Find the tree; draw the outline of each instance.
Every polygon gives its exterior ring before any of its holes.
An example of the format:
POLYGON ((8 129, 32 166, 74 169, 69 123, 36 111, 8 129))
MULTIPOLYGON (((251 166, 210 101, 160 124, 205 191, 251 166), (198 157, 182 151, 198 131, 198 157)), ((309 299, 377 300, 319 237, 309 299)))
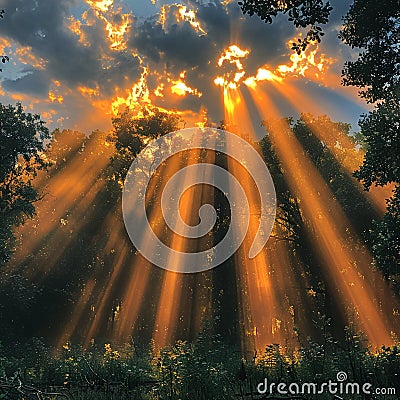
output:
POLYGON ((365 189, 369 189, 372 184, 383 186, 389 183, 400 184, 400 165, 399 161, 400 147, 400 103, 393 99, 390 99, 377 105, 376 109, 364 116, 360 123, 361 131, 367 146, 367 151, 362 165, 354 174, 356 178, 363 182, 365 189))
POLYGON ((384 276, 392 282, 399 293, 400 291, 399 255, 400 253, 400 231, 399 227, 400 217, 400 191, 398 186, 393 197, 387 201, 388 206, 387 211, 382 220, 378 221, 374 221, 371 231, 374 257, 378 265, 380 266, 384 276))
POLYGON ((376 104, 375 109, 368 114, 363 116, 359 123, 367 148, 362 166, 353 175, 363 183, 367 191, 372 185, 381 186, 389 184, 395 184, 394 195, 387 202, 387 211, 383 219, 375 222, 371 231, 371 236, 373 240, 373 254, 378 265, 386 277, 400 284, 400 251, 399 247, 400 229, 400 164, 399 160, 400 148, 400 50, 399 44, 400 30, 400 0, 388 0, 377 2, 370 0, 356 0, 349 10, 344 19, 344 24, 340 34, 343 41, 352 47, 362 48, 357 60, 346 62, 343 72, 345 85, 352 85, 360 88, 360 94, 367 102, 376 104))
POLYGON ((18 103, 15 107, 11 105, 5 106, 0 103, 0 264, 8 260, 12 252, 12 247, 14 242, 13 227, 20 225, 29 217, 33 216, 35 212, 34 203, 41 197, 34 187, 32 182, 39 169, 46 169, 49 164, 43 153, 46 139, 50 139, 49 132, 39 115, 34 115, 24 112, 22 105, 18 103))
POLYGON ((134 112, 128 108, 121 114, 112 120, 114 130, 107 140, 115 144, 116 152, 111 159, 111 170, 109 174, 112 181, 117 182, 119 186, 122 186, 126 175, 131 164, 134 159, 150 140, 159 138, 164 135, 179 129, 183 122, 179 115, 171 112, 162 111, 155 107, 143 106, 139 112, 134 112))
MULTIPOLYGON (((400 237, 400 200, 400 164, 399 160, 400 148, 400 49, 399 45, 400 29, 400 0, 383 0, 378 2, 373 0, 355 0, 343 20, 343 26, 339 35, 343 42, 354 48, 361 49, 358 58, 354 61, 346 61, 342 73, 344 85, 359 87, 359 95, 369 103, 375 104, 375 109, 367 115, 363 115, 359 123, 366 151, 362 166, 353 175, 362 182, 367 191, 373 184, 380 186, 395 184, 395 193, 388 203, 387 213, 382 221, 376 221, 370 235, 374 240, 373 248, 375 259, 386 276, 395 274, 399 279, 400 252, 394 241, 400 237)), ((251 14, 255 13, 268 22, 272 22, 272 17, 280 13, 289 13, 289 18, 297 27, 314 26, 316 22, 324 24, 329 19, 328 4, 324 5, 321 1, 295 0, 291 1, 271 0, 262 1, 242 0, 240 4, 243 12, 251 14)), ((307 46, 307 35, 306 40, 292 47, 299 52, 307 46)))
POLYGON ((399 37, 400 33, 400 0, 385 0, 377 2, 372 0, 355 0, 343 20, 344 24, 339 36, 344 42, 353 48, 362 49, 357 60, 346 62, 343 72, 343 84, 355 86, 361 89, 360 96, 370 103, 375 103, 382 100, 399 99, 400 67, 399 37))

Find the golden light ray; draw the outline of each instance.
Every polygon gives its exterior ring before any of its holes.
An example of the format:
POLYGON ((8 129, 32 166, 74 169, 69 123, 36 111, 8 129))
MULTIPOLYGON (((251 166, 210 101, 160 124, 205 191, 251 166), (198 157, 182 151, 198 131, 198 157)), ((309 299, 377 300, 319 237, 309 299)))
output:
MULTIPOLYGON (((319 124, 317 120, 312 120, 310 115, 303 114, 306 124, 319 139, 324 142, 340 164, 347 170, 348 175, 357 187, 362 190, 362 185, 353 177, 353 173, 362 163, 365 153, 361 150, 356 150, 355 145, 347 135, 341 132, 331 124, 331 130, 327 131, 325 124, 319 124), (328 136, 333 133, 334 137, 328 136)), ((301 113, 304 109, 313 110, 320 115, 324 115, 324 109, 318 104, 313 102, 296 88, 287 79, 282 85, 271 80, 271 84, 301 113)), ((382 215, 386 210, 386 204, 385 199, 391 196, 392 191, 394 188, 392 184, 384 188, 380 187, 373 187, 368 191, 363 192, 372 203, 377 211, 382 215)))
MULTIPOLYGON (((167 271, 164 273, 153 333, 153 339, 157 346, 162 347, 170 343, 176 330, 180 324, 179 308, 181 306, 183 278, 182 274, 167 271)), ((198 210, 201 205, 201 196, 194 196, 194 191, 190 190, 187 196, 182 196, 180 206, 181 214, 183 221, 189 221, 193 214, 193 210, 198 210)), ((169 246, 179 252, 183 252, 188 251, 186 239, 182 236, 174 234, 169 246)), ((189 152, 185 166, 196 164, 201 154, 201 149, 194 149, 189 152)), ((191 182, 196 182, 196 172, 192 170, 189 172, 185 173, 183 187, 189 187, 191 182)), ((167 259, 167 265, 177 263, 177 257, 173 254, 167 259)), ((193 143, 193 145, 200 145, 200 143, 193 143)), ((178 169, 182 166, 176 165, 178 169)))
MULTIPOLYGON (((66 159, 72 155, 77 156, 77 154, 82 147, 82 142, 76 141, 72 130, 62 130, 63 134, 62 141, 64 147, 63 152, 67 148, 66 154, 61 154, 61 150, 54 151, 53 147, 49 147, 43 154, 47 161, 53 164, 59 162, 60 159, 66 159)), ((50 176, 50 180, 61 171, 54 172, 51 168, 50 171, 39 171, 34 181, 34 186, 38 189, 40 193, 45 189, 46 183, 50 176)), ((57 136, 55 139, 56 146, 58 142, 57 136)))
MULTIPOLYGON (((181 288, 182 290, 183 279, 182 275, 174 272, 166 271, 163 279, 160 296, 157 309, 155 324, 153 332, 153 338, 154 342, 159 349, 171 343, 174 336, 175 330, 179 322, 178 310, 182 298, 181 288)), ((170 259, 169 262, 174 261, 170 259)))
MULTIPOLYGON (((97 301, 93 300, 97 293, 100 285, 99 276, 100 269, 99 265, 95 264, 92 275, 84 286, 84 290, 78 294, 79 298, 77 305, 73 309, 70 317, 63 328, 58 343, 59 348, 71 339, 78 327, 82 330, 82 327, 88 331, 97 323, 101 316, 98 312, 100 308, 103 313, 104 307, 101 301, 104 297, 104 291, 108 290, 109 283, 111 288, 115 280, 115 270, 120 268, 114 268, 113 272, 106 285, 101 287, 100 294, 97 294, 97 301), (94 317, 91 324, 88 323, 88 319, 84 312, 87 313, 89 308, 94 317), (81 325, 82 318, 86 319, 81 325), (90 292, 87 288, 91 288, 90 292)), ((110 237, 104 249, 104 254, 109 254, 120 248, 121 239, 121 235, 115 228, 115 207, 106 217, 100 229, 104 232, 111 232, 110 237)), ((88 335, 86 335, 85 347, 89 344, 88 335)))
POLYGON ((272 332, 277 336, 281 338, 280 344, 285 343, 288 347, 295 348, 299 345, 299 340, 295 327, 300 328, 300 332, 304 337, 311 336, 313 331, 312 318, 312 311, 315 310, 315 304, 312 304, 312 299, 308 294, 307 288, 311 287, 310 283, 301 261, 286 240, 280 240, 274 241, 271 237, 272 244, 270 244, 266 250, 269 262, 269 275, 274 287, 278 293, 275 303, 278 307, 273 321, 274 323, 272 332), (279 331, 279 335, 275 334, 279 331))
MULTIPOLYGON (((150 278, 150 264, 139 255, 136 255, 135 259, 129 267, 132 271, 130 275, 127 279, 127 283, 124 292, 121 296, 122 300, 122 306, 119 320, 116 325, 113 333, 113 337, 118 340, 126 340, 135 328, 145 294, 149 288, 150 278)), ((159 237, 162 235, 163 225, 159 222, 161 215, 158 209, 152 209, 150 213, 149 220, 150 225, 154 233, 159 237)), ((148 196, 151 198, 156 195, 157 189, 157 180, 153 178, 150 182, 148 189, 148 196)), ((177 166, 172 163, 167 163, 167 165, 161 166, 161 175, 169 174, 174 167, 175 171, 177 166)), ((151 232, 146 232, 143 241, 147 242, 146 238, 151 232)))
POLYGON ((257 141, 257 136, 255 132, 251 118, 247 108, 246 103, 240 89, 236 89, 224 88, 224 99, 225 119, 229 125, 234 129, 239 136, 248 141, 257 141))
MULTIPOLYGON (((328 275, 351 306, 357 317, 361 331, 365 332, 372 345, 393 344, 391 333, 395 330, 390 322, 385 320, 379 309, 379 301, 372 295, 380 291, 371 287, 370 282, 384 285, 383 281, 371 268, 371 259, 364 253, 364 249, 357 243, 352 250, 344 241, 349 236, 348 230, 351 225, 338 205, 329 189, 311 162, 303 153, 300 145, 285 121, 281 119, 280 123, 272 124, 268 130, 279 157, 284 166, 288 183, 301 202, 303 210, 315 233, 316 245, 323 265, 327 270, 328 275)), ((275 106, 265 93, 258 87, 251 91, 255 102, 261 114, 268 119, 272 116, 281 117, 275 106)))
MULTIPOLYGON (((241 247, 235 255, 235 264, 237 272, 237 283, 239 298, 239 320, 243 330, 242 339, 242 348, 245 352, 263 348, 269 343, 283 340, 280 329, 276 329, 277 316, 279 312, 277 299, 278 295, 271 284, 269 273, 269 257, 267 252, 263 251, 253 259, 247 258, 251 243, 258 229, 259 221, 258 216, 260 199, 257 190, 251 182, 249 176, 239 168, 228 157, 228 169, 241 183, 246 190, 246 194, 250 207, 250 220, 248 233, 241 247)), ((229 125, 240 128, 235 133, 245 139, 255 139, 256 137, 246 105, 239 89, 233 89, 225 88, 224 95, 225 118, 229 125), (249 135, 244 132, 249 132, 249 135)), ((285 263, 282 268, 288 268, 285 263)))
MULTIPOLYGON (((131 272, 126 280, 127 283, 124 288, 124 292, 121 296, 121 308, 119 318, 114 327, 112 334, 114 339, 119 340, 127 340, 135 329, 141 306, 146 292, 149 288, 150 271, 150 267, 148 262, 137 254, 133 261, 128 266, 131 272)), ((149 221, 154 232, 159 236, 162 235, 163 225, 158 223, 161 217, 159 209, 151 209, 149 221)), ((177 171, 177 165, 172 163, 161 166, 160 176, 164 176, 177 171)), ((156 195, 158 190, 157 183, 157 179, 151 180, 147 189, 147 195, 151 198, 156 195)), ((87 342, 90 341, 97 331, 98 323, 92 326, 87 337, 87 342)), ((102 295, 103 299, 107 299, 106 295, 102 295)), ((143 241, 146 243, 146 236, 143 241)), ((150 234, 148 231, 145 235, 150 234)))
MULTIPOLYGON (((89 212, 90 207, 95 201, 97 196, 104 186, 98 183, 98 179, 100 175, 99 175, 93 179, 93 183, 88 192, 84 193, 80 200, 74 202, 73 207, 72 204, 68 210, 73 216, 73 220, 67 217, 60 219, 53 229, 49 231, 50 237, 46 243, 46 248, 51 249, 57 249, 57 253, 53 253, 49 259, 49 255, 44 255, 46 261, 42 263, 43 267, 34 271, 27 272, 31 280, 43 280, 53 269, 57 265, 64 253, 79 232, 82 227, 85 223, 85 219, 89 212)), ((38 218, 42 215, 46 215, 43 209, 38 209, 38 218)), ((49 206, 58 208, 60 204, 56 203, 49 206)), ((27 252, 24 256, 28 256, 27 252)))
MULTIPOLYGON (((107 316, 106 307, 109 303, 111 293, 114 285, 126 264, 125 263, 129 253, 130 248, 129 244, 125 243, 122 246, 118 245, 118 240, 120 239, 120 235, 116 235, 110 243, 110 245, 115 247, 118 252, 117 260, 113 266, 113 270, 109 279, 104 286, 103 290, 101 290, 93 307, 94 318, 93 319, 86 335, 85 346, 88 346, 89 342, 99 333, 99 326, 105 314, 107 316)), ((112 220, 108 223, 115 224, 112 220)))
MULTIPOLYGON (((99 190, 98 179, 109 160, 112 151, 105 147, 101 149, 102 157, 98 157, 98 142, 89 140, 84 153, 77 152, 69 162, 68 167, 63 169, 50 179, 46 188, 41 188, 46 192, 51 194, 44 197, 37 205, 37 219, 27 222, 24 226, 19 228, 17 235, 23 238, 23 245, 17 249, 13 259, 13 265, 17 266, 23 263, 25 258, 34 254, 44 239, 52 232, 56 235, 51 239, 57 243, 54 248, 58 248, 58 253, 53 255, 54 259, 62 254, 62 250, 67 245, 64 229, 79 229, 79 224, 75 226, 67 226, 68 222, 66 210, 77 209, 77 200, 82 214, 79 223, 83 223, 85 211, 90 205, 99 190), (82 175, 82 167, 84 163, 86 168, 82 175), (83 159, 87 156, 86 163, 83 159), (35 235, 30 234, 33 230, 35 235), (62 237, 60 242, 56 241, 62 237), (34 223, 38 219, 39 223, 34 223)), ((48 267, 35 271, 25 271, 32 277, 45 276, 49 269, 48 267)), ((39 176, 41 187, 45 184, 45 180, 39 176)), ((48 265, 54 264, 50 260, 48 265)))
MULTIPOLYGON (((122 297, 122 306, 120 315, 120 319, 116 325, 114 332, 114 337, 119 340, 128 338, 135 329, 142 304, 138 299, 143 299, 149 287, 150 279, 150 264, 141 257, 137 257, 132 266, 132 273, 125 288, 125 292, 122 297)), ((181 298, 182 286, 188 280, 183 280, 175 277, 176 274, 169 272, 163 272, 160 295, 154 323, 153 339, 157 346, 162 346, 172 341, 178 324, 177 316, 178 310, 181 306, 179 299, 181 298), (174 301, 171 301, 171 293, 174 293, 174 301)), ((162 212, 159 207, 153 207, 150 212, 149 217, 149 221, 153 231, 159 237, 165 234, 162 212)), ((161 167, 159 175, 160 179, 164 182, 171 176, 180 169, 182 161, 182 157, 177 157, 161 167)), ((193 208, 196 209, 198 198, 193 199, 193 193, 189 198, 184 197, 185 202, 181 204, 183 211, 183 218, 190 216, 193 208)), ((160 189, 158 185, 160 181, 156 179, 152 179, 147 189, 146 198, 153 198, 160 189)), ((186 164, 195 162, 199 155, 199 151, 190 154, 186 164)), ((182 239, 178 237, 178 241, 174 236, 172 247, 178 246, 179 250, 183 245, 182 239)), ((193 177, 185 176, 186 182, 190 182, 193 177)), ((190 301, 186 303, 188 307, 192 304, 190 301)), ((167 262, 172 263, 175 261, 170 259, 167 262)), ((146 235, 143 242, 146 243, 146 235)), ((201 303, 197 306, 201 308, 201 303)))
POLYGON ((72 315, 67 324, 63 326, 61 334, 56 345, 56 349, 60 349, 64 345, 70 340, 77 326, 83 315, 91 296, 92 296, 96 283, 95 279, 91 278, 85 285, 81 292, 80 296, 78 300, 74 306, 74 310, 72 315))
MULTIPOLYGON (((149 288, 150 270, 151 267, 148 262, 138 255, 134 256, 132 254, 131 244, 126 237, 126 233, 113 228, 115 216, 111 213, 107 221, 106 232, 108 228, 112 233, 106 247, 106 253, 109 250, 118 255, 116 266, 106 284, 100 292, 96 301, 93 307, 95 311, 95 316, 87 333, 85 343, 88 344, 92 339, 98 335, 102 323, 104 323, 104 317, 107 306, 111 299, 111 294, 116 282, 122 275, 122 270, 126 274, 124 279, 125 283, 122 289, 123 293, 119 295, 121 303, 117 319, 113 320, 113 325, 111 330, 111 334, 113 339, 121 342, 129 339, 135 330, 137 320, 146 292, 149 288)), ((152 197, 157 189, 157 182, 152 179, 148 188, 149 196, 152 197)), ((162 225, 155 223, 153 218, 150 218, 150 222, 154 231, 159 235, 162 229, 162 225)))
MULTIPOLYGON (((120 342, 128 339, 135 331, 138 318, 146 293, 150 287, 150 267, 146 261, 137 256, 133 263, 134 264, 128 266, 132 272, 126 281, 125 290, 121 297, 121 313, 113 331, 113 338, 120 342)), ((149 323, 151 323, 149 318, 149 323)))

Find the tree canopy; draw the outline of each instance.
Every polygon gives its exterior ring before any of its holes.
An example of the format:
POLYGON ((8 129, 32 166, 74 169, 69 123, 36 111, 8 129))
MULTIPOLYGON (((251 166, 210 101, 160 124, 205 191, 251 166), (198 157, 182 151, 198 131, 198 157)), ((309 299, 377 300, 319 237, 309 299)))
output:
POLYGON ((13 227, 22 224, 27 217, 31 217, 35 212, 34 202, 38 200, 40 196, 38 192, 33 186, 32 181, 39 170, 47 167, 49 163, 43 153, 45 146, 45 140, 50 138, 49 132, 39 115, 34 115, 24 112, 22 105, 18 103, 15 107, 11 105, 7 106, 0 104, 0 263, 7 261, 11 253, 14 237, 12 231, 13 227))
POLYGON ((145 146, 149 140, 158 138, 180 128, 183 122, 179 115, 174 113, 163 111, 155 107, 145 106, 138 112, 127 109, 112 120, 113 127, 113 131, 107 140, 115 145, 116 151, 111 160, 111 174, 112 181, 117 182, 122 185, 129 167, 133 160, 145 146))
POLYGON ((400 80, 400 0, 386 0, 377 2, 370 0, 355 0, 348 12, 343 19, 343 26, 339 36, 344 42, 353 48, 360 49, 359 57, 354 61, 346 61, 343 72, 343 84, 360 88, 360 96, 370 103, 374 103, 378 101, 394 99, 399 100, 400 90, 399 86, 400 80))
MULTIPOLYGON (((399 277, 400 252, 398 246, 400 235, 400 164, 399 160, 400 148, 400 22, 400 0, 384 0, 379 2, 372 0, 355 0, 344 17, 339 37, 343 42, 360 51, 357 59, 346 61, 342 72, 343 84, 347 86, 354 86, 360 89, 359 94, 368 103, 375 104, 375 109, 362 117, 359 123, 366 150, 363 163, 353 175, 362 183, 367 191, 373 185, 380 186, 395 184, 395 192, 392 198, 387 201, 388 206, 386 214, 382 221, 376 221, 371 231, 374 242, 373 248, 375 259, 386 276, 397 275, 396 282, 399 277)), ((296 27, 304 28, 311 25, 310 30, 305 39, 293 44, 293 49, 300 53, 313 40, 320 41, 321 34, 313 37, 313 30, 323 31, 317 24, 327 24, 331 6, 319 0, 312 1, 304 0, 283 1, 279 0, 242 0, 238 2, 244 13, 255 14, 270 24, 279 13, 287 14, 296 27)))

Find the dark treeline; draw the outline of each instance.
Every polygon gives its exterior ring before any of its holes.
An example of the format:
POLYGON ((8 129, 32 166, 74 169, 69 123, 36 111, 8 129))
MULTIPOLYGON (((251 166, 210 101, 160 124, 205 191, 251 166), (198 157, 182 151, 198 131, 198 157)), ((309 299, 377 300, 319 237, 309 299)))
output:
MULTIPOLYGON (((1 268, 1 336, 6 341, 23 341, 33 336, 43 337, 54 345, 61 345, 64 339, 85 344, 91 339, 120 342, 132 335, 147 344, 153 336, 159 298, 165 272, 153 267, 134 251, 125 230, 121 213, 121 190, 127 168, 149 138, 155 138, 178 128, 182 122, 175 115, 156 112, 135 118, 128 110, 113 121, 114 131, 110 136, 96 130, 89 137, 74 131, 55 131, 45 154, 48 170, 39 172, 31 183, 40 200, 34 202, 37 214, 16 231, 14 258, 1 268), (148 275, 148 283, 137 296, 128 300, 133 277, 139 270, 148 275), (136 304, 137 314, 130 324, 136 326, 132 330, 122 319, 131 312, 132 304, 136 304)), ((275 311, 280 320, 281 337, 303 345, 309 336, 317 340, 318 334, 312 321, 323 316, 336 319, 329 329, 336 338, 343 339, 344 329, 351 321, 346 314, 346 297, 341 298, 340 291, 326 274, 315 244, 319 239, 309 220, 305 217, 302 206, 286 179, 284 169, 269 138, 269 125, 278 121, 264 121, 267 133, 258 145, 273 176, 278 198, 278 210, 275 230, 268 243, 268 250, 272 252, 274 261, 264 269, 273 283, 281 287, 282 306, 275 311), (290 283, 282 281, 285 274, 291 277, 290 283), (291 315, 291 306, 296 310, 296 316, 291 315)), ((350 126, 333 122, 327 117, 304 115, 297 121, 289 120, 291 130, 301 144, 304 151, 325 181, 348 218, 348 237, 342 238, 349 248, 363 243, 364 253, 373 250, 374 243, 368 233, 379 215, 356 181, 343 167, 337 154, 332 154, 330 146, 333 142, 343 158, 360 156, 357 141, 349 135, 350 126), (314 135, 311 121, 329 131, 332 143, 325 143, 314 135), (354 144, 349 148, 347 140, 354 144)), ((215 270, 180 279, 178 287, 182 293, 176 313, 180 321, 168 335, 170 339, 195 339, 202 319, 213 318, 216 322, 217 332, 233 345, 239 345, 245 336, 251 352, 251 335, 243 330, 239 306, 246 310, 247 304, 239 304, 247 288, 238 286, 234 264, 246 261, 232 258, 215 270), (198 311, 198 303, 207 308, 205 312, 198 311)), ((209 246, 218 242, 229 224, 229 205, 217 190, 211 202, 221 211, 210 242, 195 246, 209 246)), ((380 298, 382 318, 392 318, 385 313, 392 300, 389 292, 380 298)), ((227 167, 223 154, 216 155, 215 164, 227 167)), ((158 190, 162 190, 163 173, 159 173, 158 190)), ((273 330, 272 325, 256 329, 273 330)), ((388 272, 393 281, 399 277, 388 272)))
MULTIPOLYGON (((179 128, 182 122, 177 116, 155 110, 137 118, 128 110, 113 121, 114 129, 110 135, 95 130, 89 137, 75 131, 54 131, 45 150, 38 142, 39 162, 28 180, 25 167, 18 189, 28 184, 30 197, 23 199, 33 207, 31 213, 8 222, 15 239, 7 236, 7 261, 1 267, 0 304, 0 371, 3 375, 0 387, 7 398, 36 396, 39 390, 79 398, 148 398, 150 391, 160 398, 209 398, 203 392, 191 392, 191 385, 202 376, 203 389, 217 398, 256 398, 255 383, 263 379, 304 381, 315 376, 334 378, 338 370, 351 371, 351 379, 362 381, 368 377, 376 387, 395 386, 398 357, 396 347, 368 351, 368 341, 357 330, 347 309, 347 299, 327 275, 315 244, 319 239, 298 198, 291 188, 269 133, 283 121, 263 121, 267 133, 261 141, 253 143, 262 154, 274 180, 278 203, 275 228, 267 246, 272 258, 271 265, 265 267, 265 273, 280 290, 279 308, 273 310, 277 317, 265 326, 257 327, 257 334, 264 330, 275 332, 266 351, 256 351, 253 334, 246 331, 243 314, 250 306, 242 303, 247 288, 237 284, 237 265, 245 261, 233 257, 214 270, 181 278, 175 288, 182 294, 161 352, 155 341, 156 319, 165 271, 152 266, 134 251, 125 230, 121 210, 122 185, 128 166, 148 141, 179 128), (142 287, 134 284, 134 277, 148 276, 142 287), (134 320, 128 320, 133 309, 137 310, 134 320), (18 393, 16 382, 22 382, 18 393)), ((381 215, 357 182, 343 166, 348 158, 360 159, 362 142, 349 134, 350 125, 333 122, 326 116, 315 117, 305 114, 298 120, 286 120, 285 125, 301 144, 301 152, 307 155, 347 217, 349 235, 342 239, 349 249, 362 243, 361 252, 373 252, 375 243, 369 232, 381 215), (320 140, 314 133, 313 124, 317 124, 329 133, 330 142, 320 140)), ((213 245, 222 238, 230 222, 229 204, 222 193, 210 191, 209 200, 220 212, 210 239, 195 244, 197 249, 213 245)), ((378 291, 380 282, 370 282, 379 297, 382 318, 395 319, 395 310, 388 311, 392 294, 378 291)), ((225 153, 202 152, 196 162, 212 161, 225 169, 229 165, 225 153)), ((15 191, 7 193, 14 202, 5 202, 18 218, 21 193, 15 191)), ((398 276, 377 263, 395 290, 398 276)), ((156 187, 160 192, 166 177, 162 169, 155 174, 156 187)), ((189 154, 181 154, 178 164, 184 166, 189 154)), ((19 164, 32 163, 31 157, 17 159, 19 164)), ((149 204, 149 210, 158 206, 155 195, 149 204)), ((21 114, 27 122, 40 119, 21 114)), ((1 188, 4 194, 10 187, 2 183, 1 188)), ((221 128, 236 130, 222 123, 221 128)))

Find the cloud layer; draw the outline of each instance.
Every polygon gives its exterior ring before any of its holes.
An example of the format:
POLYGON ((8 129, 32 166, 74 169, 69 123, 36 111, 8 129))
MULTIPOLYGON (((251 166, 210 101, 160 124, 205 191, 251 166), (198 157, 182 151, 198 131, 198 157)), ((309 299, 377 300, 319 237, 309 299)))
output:
MULTIPOLYGON (((95 129, 109 129, 112 113, 122 106, 145 100, 164 108, 181 110, 184 116, 196 117, 200 110, 206 108, 214 121, 224 119, 220 88, 213 81, 220 73, 235 74, 236 64, 225 62, 221 69, 217 64, 224 50, 234 44, 250 53, 241 60, 246 76, 256 76, 259 67, 268 66, 273 70, 282 64, 291 65, 287 43, 295 34, 294 28, 282 16, 272 25, 266 24, 256 17, 243 16, 235 1, 225 4, 214 2, 201 5, 194 1, 186 1, 181 4, 166 4, 157 1, 158 13, 144 18, 135 16, 128 0, 119 2, 110 0, 95 1, 69 0, 50 1, 44 0, 1 0, 1 6, 6 12, 4 20, 0 22, 0 37, 9 41, 2 45, 12 58, 2 77, 2 102, 21 100, 34 111, 42 113, 50 121, 51 127, 59 126, 83 130, 87 133, 95 129)), ((335 55, 330 67, 338 69, 343 59, 336 35, 339 16, 334 14, 334 19, 329 27, 324 52, 335 55)), ((321 77, 319 84, 307 85, 311 95, 321 93, 328 85, 335 91, 339 85, 321 77)), ((299 78, 298 85, 308 84, 307 76, 299 78)), ((354 106, 354 116, 361 111, 354 106)), ((142 3, 141 12, 147 10, 142 3)), ((149 10, 154 9, 149 0, 149 10)), ((283 112, 291 112, 289 106, 283 112)))

